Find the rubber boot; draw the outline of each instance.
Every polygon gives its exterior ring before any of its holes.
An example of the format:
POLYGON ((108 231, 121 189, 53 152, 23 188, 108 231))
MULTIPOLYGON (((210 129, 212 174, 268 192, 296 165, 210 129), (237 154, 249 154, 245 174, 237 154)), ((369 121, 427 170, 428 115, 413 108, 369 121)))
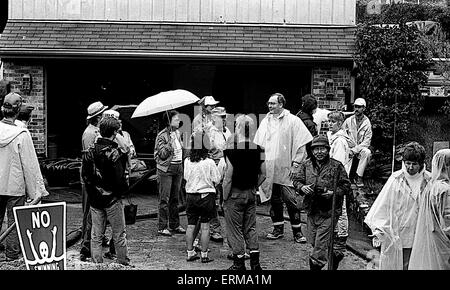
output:
POLYGON ((240 257, 237 256, 239 255, 234 255, 233 261, 233 265, 227 270, 236 270, 241 271, 246 270, 245 263, 245 261, 244 256, 240 257))
POLYGON ((332 268, 333 270, 337 270, 339 266, 340 261, 343 259, 343 254, 339 254, 333 253, 333 259, 332 268))
POLYGON ((262 271, 262 270, 259 259, 260 255, 260 252, 250 252, 250 264, 251 270, 256 271, 262 271))
POLYGON ((284 224, 280 225, 275 225, 273 231, 266 236, 267 239, 269 239, 273 240, 283 238, 284 234, 284 224))

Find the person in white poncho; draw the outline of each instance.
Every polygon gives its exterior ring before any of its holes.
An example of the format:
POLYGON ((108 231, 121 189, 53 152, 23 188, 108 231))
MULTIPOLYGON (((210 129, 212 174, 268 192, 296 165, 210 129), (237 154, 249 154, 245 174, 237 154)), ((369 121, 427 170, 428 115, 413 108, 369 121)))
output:
POLYGON ((302 234, 301 230, 300 211, 300 202, 297 202, 296 193, 291 178, 292 173, 306 158, 306 144, 313 139, 311 134, 301 120, 284 108, 286 101, 282 94, 276 93, 271 95, 267 103, 269 112, 261 122, 254 139, 254 143, 262 147, 265 152, 265 162, 266 178, 260 187, 260 191, 262 198, 271 199, 271 208, 270 213, 274 227, 273 231, 267 235, 267 239, 278 239, 284 237, 283 200, 286 204, 294 237, 294 241, 300 243, 306 243, 306 239, 302 234))
POLYGON ((388 180, 370 209, 364 221, 371 228, 373 235, 373 245, 377 247, 381 246, 379 269, 383 270, 407 270, 408 266, 414 239, 419 208, 419 200, 425 188, 431 177, 430 173, 426 171, 424 162, 425 158, 425 151, 424 147, 416 142, 411 142, 407 144, 403 153, 403 160, 402 169, 393 173, 388 180))
POLYGON ((417 222, 416 233, 414 241, 408 270, 450 270, 450 167, 450 149, 442 149, 435 154, 432 161, 432 178, 424 192, 421 199, 419 213, 417 222))

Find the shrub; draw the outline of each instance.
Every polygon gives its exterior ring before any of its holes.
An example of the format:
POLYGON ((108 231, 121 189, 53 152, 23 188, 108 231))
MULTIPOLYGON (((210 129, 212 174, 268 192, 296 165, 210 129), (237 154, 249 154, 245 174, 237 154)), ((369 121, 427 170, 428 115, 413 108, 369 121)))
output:
POLYGON ((430 63, 427 47, 423 42, 420 32, 414 27, 401 24, 397 27, 390 28, 373 26, 368 24, 363 24, 358 26, 356 34, 356 52, 354 58, 357 68, 357 79, 359 83, 359 95, 367 100, 368 104, 366 113, 372 123, 374 134, 373 145, 385 152, 389 152, 392 145, 394 122, 396 116, 396 122, 397 144, 403 140, 410 130, 408 124, 422 111, 424 99, 421 94, 420 89, 427 81, 426 71, 430 63))

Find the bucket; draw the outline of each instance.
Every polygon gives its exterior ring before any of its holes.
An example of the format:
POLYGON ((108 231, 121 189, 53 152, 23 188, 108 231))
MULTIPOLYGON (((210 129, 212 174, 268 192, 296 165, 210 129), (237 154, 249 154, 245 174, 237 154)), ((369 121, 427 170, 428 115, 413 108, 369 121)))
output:
POLYGON ((128 225, 134 224, 136 222, 137 210, 137 205, 133 204, 129 204, 124 206, 125 224, 128 225))

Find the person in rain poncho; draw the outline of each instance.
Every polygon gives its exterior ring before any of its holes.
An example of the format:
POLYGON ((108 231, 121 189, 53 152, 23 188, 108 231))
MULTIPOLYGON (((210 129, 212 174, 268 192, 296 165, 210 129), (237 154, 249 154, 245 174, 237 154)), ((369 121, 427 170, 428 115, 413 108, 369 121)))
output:
POLYGON ((432 177, 421 198, 416 230, 416 233, 414 241, 409 265, 409 269, 416 270, 450 270, 450 179, 449 175, 450 171, 450 149, 442 149, 435 154, 432 161, 432 177))
POLYGON ((306 150, 305 145, 312 140, 312 136, 302 121, 297 117, 284 108, 286 101, 282 94, 278 93, 271 95, 267 103, 270 112, 267 115, 261 122, 254 139, 254 143, 262 147, 265 151, 265 162, 266 178, 260 187, 260 191, 262 199, 271 199, 271 208, 270 213, 274 227, 273 232, 267 235, 267 239, 278 239, 284 237, 283 201, 286 203, 294 236, 295 241, 301 243, 306 243, 306 239, 302 234, 300 220, 300 207, 297 201, 295 191, 290 176, 294 169, 300 165, 306 158, 306 150))
POLYGON ((359 98, 354 101, 354 115, 347 118, 344 122, 342 126, 350 138, 349 145, 351 149, 351 158, 358 158, 358 165, 356 171, 356 180, 355 182, 358 187, 364 187, 363 178, 365 170, 371 158, 372 153, 370 149, 372 134, 372 126, 370 121, 364 113, 366 109, 366 100, 359 98))
MULTIPOLYGON (((5 96, 1 111, 4 117, 0 122, 0 229, 6 212, 8 223, 8 227, 14 223, 13 207, 25 205, 26 199, 30 199, 32 203, 38 203, 43 196, 48 195, 40 169, 39 164, 30 132, 26 129, 15 125, 15 121, 18 115, 22 103, 22 99, 20 95, 16 93, 10 93, 5 96)), ((6 237, 5 244, 6 261, 19 259, 21 251, 17 230, 14 228, 12 232, 6 237)))
MULTIPOLYGON (((348 142, 349 142, 349 137, 342 128, 342 126, 344 119, 344 114, 339 111, 335 111, 328 114, 329 128, 327 135, 330 145, 330 157, 342 163, 345 169, 347 176, 349 176, 351 165, 351 159, 349 155, 350 150, 348 142)), ((347 198, 344 194, 342 208, 342 212, 338 220, 335 230, 337 232, 336 245, 337 247, 341 247, 340 251, 344 252, 347 238, 348 236, 348 219, 346 207, 347 198)))
POLYGON ((411 142, 407 144, 403 153, 403 160, 402 169, 395 172, 391 175, 379 194, 369 211, 364 221, 370 228, 373 234, 373 245, 377 247, 381 246, 380 259, 379 268, 383 270, 407 270, 414 239, 419 208, 419 199, 431 177, 430 173, 426 171, 424 162, 425 158, 425 151, 424 147, 416 142, 411 142))

